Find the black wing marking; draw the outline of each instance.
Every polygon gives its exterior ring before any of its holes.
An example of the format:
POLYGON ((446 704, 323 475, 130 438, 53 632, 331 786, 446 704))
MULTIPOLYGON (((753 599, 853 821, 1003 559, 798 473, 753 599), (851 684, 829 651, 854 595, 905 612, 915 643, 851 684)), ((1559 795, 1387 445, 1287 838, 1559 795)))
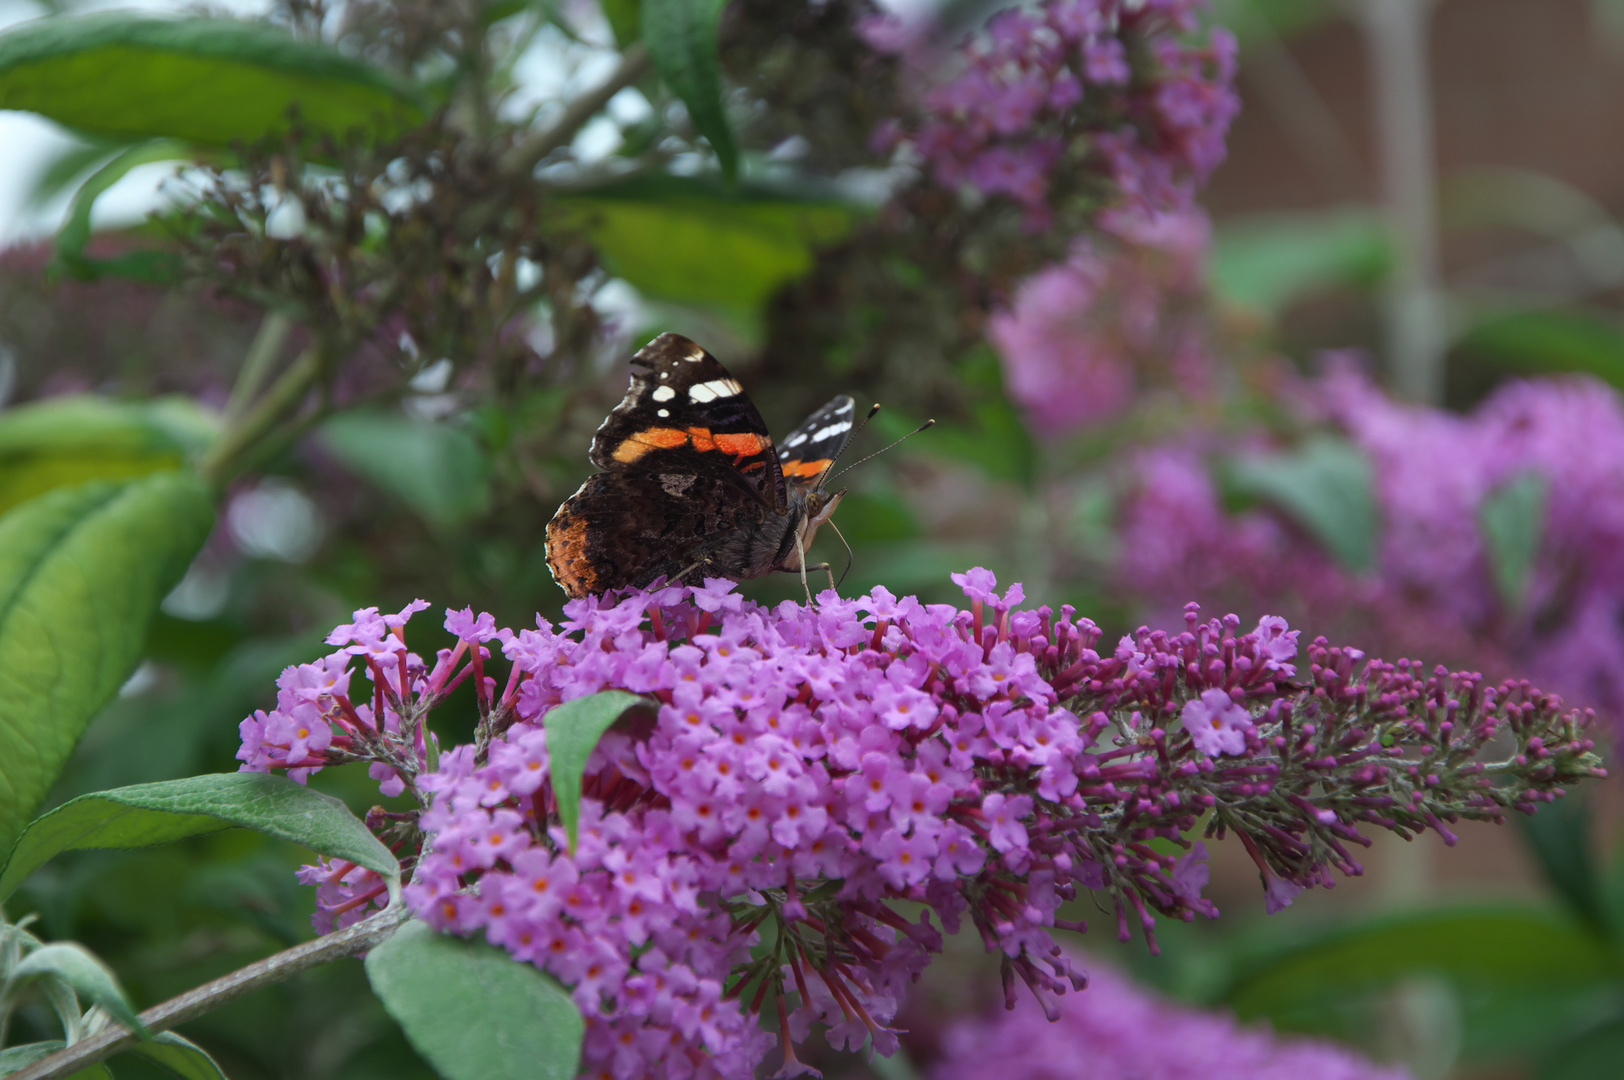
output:
POLYGON ((705 474, 725 478, 746 488, 774 510, 786 506, 785 482, 767 428, 754 404, 719 361, 691 340, 672 333, 663 333, 633 356, 630 382, 625 398, 611 412, 595 435, 589 456, 594 465, 613 472, 638 471, 705 474))
POLYGON ((813 413, 783 441, 779 452, 782 471, 788 482, 799 487, 815 490, 824 482, 833 463, 853 436, 856 405, 850 396, 841 394, 813 413))

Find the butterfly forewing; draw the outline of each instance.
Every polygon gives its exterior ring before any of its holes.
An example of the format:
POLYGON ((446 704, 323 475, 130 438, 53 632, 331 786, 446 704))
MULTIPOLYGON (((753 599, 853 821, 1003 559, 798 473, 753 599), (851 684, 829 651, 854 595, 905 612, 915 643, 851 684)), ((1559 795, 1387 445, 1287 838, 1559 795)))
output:
POLYGON ((806 488, 815 489, 821 485, 833 464, 852 437, 855 417, 855 403, 849 395, 839 395, 812 414, 784 440, 778 451, 782 472, 788 483, 806 488))
POLYGON ((635 469, 641 472, 716 475, 751 489, 771 509, 782 509, 786 499, 784 479, 763 419, 740 385, 712 355, 689 339, 672 333, 663 333, 633 356, 630 385, 623 400, 610 414, 594 437, 590 457, 595 465, 612 472, 635 469))

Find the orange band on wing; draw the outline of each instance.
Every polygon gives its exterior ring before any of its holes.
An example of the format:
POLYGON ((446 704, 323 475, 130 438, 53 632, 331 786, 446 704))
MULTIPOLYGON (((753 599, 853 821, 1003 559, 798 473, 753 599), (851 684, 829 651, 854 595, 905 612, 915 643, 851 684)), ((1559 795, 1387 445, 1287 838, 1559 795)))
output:
POLYGON ((832 459, 820 459, 808 461, 793 461, 783 464, 782 469, 784 475, 791 477, 815 478, 827 470, 832 465, 832 459))
POLYGON ((650 428, 632 435, 618 445, 613 452, 613 456, 616 461, 628 464, 636 461, 653 449, 673 449, 686 444, 689 440, 688 434, 678 429, 660 428, 650 428))
POLYGON ((717 449, 724 453, 740 458, 752 456, 762 453, 765 448, 764 440, 760 436, 750 433, 741 434, 718 434, 714 436, 714 442, 717 449))

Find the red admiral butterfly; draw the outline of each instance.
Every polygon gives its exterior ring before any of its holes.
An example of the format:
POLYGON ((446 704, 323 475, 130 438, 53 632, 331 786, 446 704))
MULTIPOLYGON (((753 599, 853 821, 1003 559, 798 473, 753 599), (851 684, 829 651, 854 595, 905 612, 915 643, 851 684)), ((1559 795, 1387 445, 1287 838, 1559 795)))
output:
POLYGON ((592 476, 561 507, 547 528, 546 558, 556 581, 571 598, 627 587, 645 587, 660 578, 693 585, 708 577, 747 579, 778 571, 805 573, 804 556, 818 528, 829 519, 845 493, 823 491, 830 469, 854 432, 854 401, 842 394, 812 414, 776 449, 757 408, 718 360, 688 338, 665 332, 634 355, 629 390, 597 431, 588 456, 603 471, 592 476))

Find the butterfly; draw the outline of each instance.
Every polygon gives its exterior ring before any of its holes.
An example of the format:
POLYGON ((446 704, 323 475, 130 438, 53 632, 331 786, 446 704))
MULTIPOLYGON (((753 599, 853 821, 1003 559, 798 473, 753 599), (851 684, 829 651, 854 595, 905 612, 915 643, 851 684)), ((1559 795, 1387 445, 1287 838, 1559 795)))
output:
POLYGON ((826 492, 831 466, 853 436, 855 402, 840 394, 812 414, 776 448, 754 403, 718 360, 691 340, 665 332, 632 356, 629 389, 595 434, 588 457, 602 471, 592 476, 564 502, 546 529, 546 559, 556 581, 571 598, 665 581, 695 585, 707 578, 749 579, 775 572, 829 571, 827 564, 805 566, 806 553, 818 528, 828 522, 846 491, 826 492))

